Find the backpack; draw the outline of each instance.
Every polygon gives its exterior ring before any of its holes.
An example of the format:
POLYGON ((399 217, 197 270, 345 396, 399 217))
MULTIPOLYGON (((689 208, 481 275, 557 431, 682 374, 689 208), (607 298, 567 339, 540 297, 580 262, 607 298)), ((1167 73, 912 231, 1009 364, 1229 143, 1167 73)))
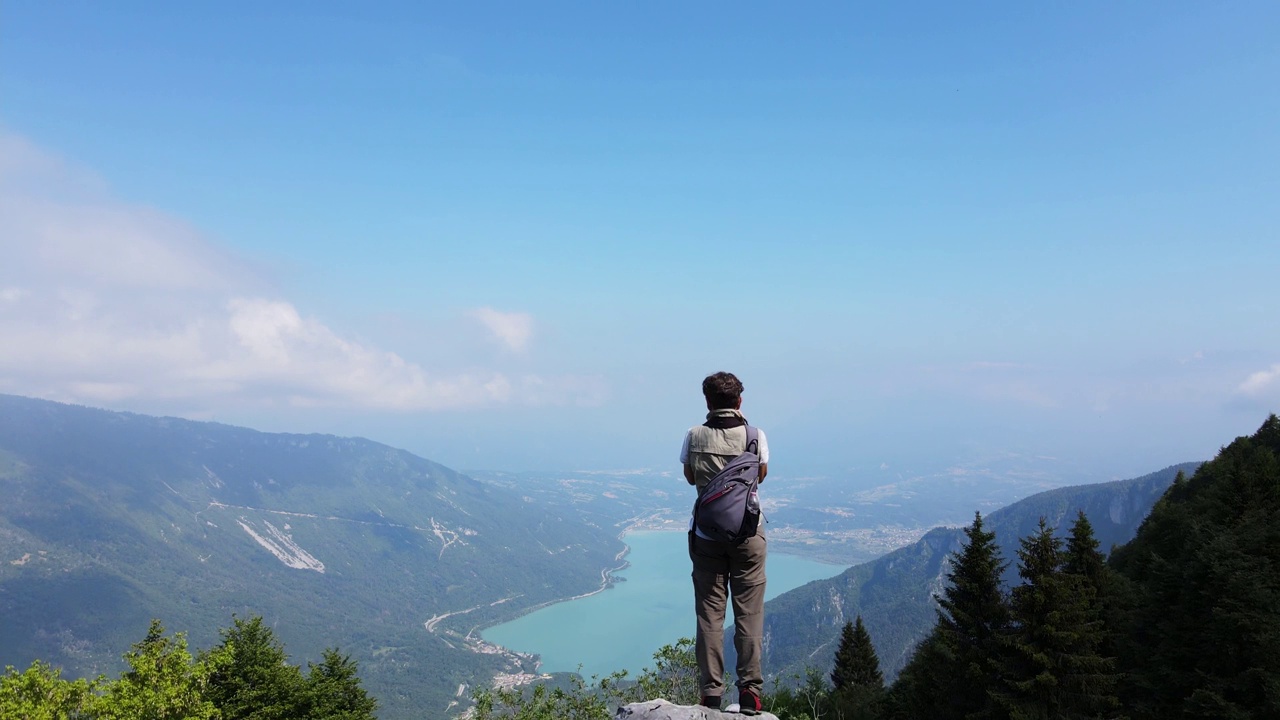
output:
POLYGON ((757 490, 760 470, 758 429, 746 425, 747 443, 746 450, 726 464, 706 485, 695 502, 693 513, 694 525, 704 536, 713 540, 738 544, 756 534, 761 514, 757 490))

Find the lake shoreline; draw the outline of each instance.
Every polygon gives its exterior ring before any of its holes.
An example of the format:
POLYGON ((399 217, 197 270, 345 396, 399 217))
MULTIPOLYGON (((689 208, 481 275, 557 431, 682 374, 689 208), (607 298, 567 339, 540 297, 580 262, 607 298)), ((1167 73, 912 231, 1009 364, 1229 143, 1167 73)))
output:
MULTIPOLYGON (((582 676, 605 675, 619 668, 635 669, 648 663, 657 645, 654 638, 671 640, 690 635, 692 593, 689 585, 686 534, 683 530, 646 528, 635 522, 618 535, 625 548, 617 557, 625 561, 603 571, 600 586, 584 593, 529 608, 508 621, 489 624, 484 631, 485 640, 527 657, 536 657, 536 672, 573 672, 580 664, 582 676), (612 587, 619 592, 603 598, 601 592, 612 587), (540 614, 535 620, 528 617, 535 612, 540 614), (615 576, 627 570, 625 578, 615 576)), ((770 559, 771 595, 779 594, 813 580, 834 577, 850 566, 827 563, 789 553, 777 553, 770 559)))
MULTIPOLYGON (((593 596, 614 586, 616 582, 613 576, 617 573, 624 571, 631 566, 630 562, 624 559, 631 553, 631 547, 625 541, 625 536, 634 530, 632 526, 628 526, 618 534, 617 539, 623 542, 623 548, 615 556, 614 561, 620 563, 612 567, 601 568, 600 586, 595 589, 581 594, 549 600, 521 609, 509 617, 492 621, 480 626, 473 627, 468 633, 468 637, 477 632, 482 636, 484 631, 492 627, 511 622, 531 613, 558 604, 593 596)), ((497 648, 502 646, 492 642, 497 648)), ((502 649, 512 652, 507 647, 502 649)))
MULTIPOLYGON (((483 625, 474 627, 467 633, 468 637, 478 632, 482 634, 484 630, 516 620, 528 614, 560 603, 573 601, 593 596, 611 588, 617 584, 614 575, 629 568, 631 563, 624 559, 631 553, 631 547, 625 540, 627 536, 632 534, 665 533, 687 533, 687 530, 670 528, 643 528, 638 522, 627 526, 617 535, 617 539, 623 543, 623 549, 618 552, 614 560, 620 564, 601 569, 601 578, 599 587, 584 593, 545 601, 522 609, 508 617, 494 620, 483 625)), ((776 554, 792 557, 804 560, 847 569, 849 566, 784 550, 776 550, 776 554)))

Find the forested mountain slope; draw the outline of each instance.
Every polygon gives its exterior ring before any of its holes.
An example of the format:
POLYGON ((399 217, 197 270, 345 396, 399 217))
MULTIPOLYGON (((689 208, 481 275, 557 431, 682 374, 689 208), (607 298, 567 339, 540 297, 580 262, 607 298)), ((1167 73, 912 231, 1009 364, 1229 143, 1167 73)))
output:
POLYGON ((112 412, 0 394, 0 663, 24 667, 38 657, 83 675, 118 669, 120 655, 146 633, 150 617, 190 632, 193 647, 211 647, 233 615, 262 614, 301 663, 335 644, 358 661, 368 690, 380 699, 383 718, 439 716, 463 683, 489 682, 496 672, 517 670, 515 659, 497 653, 481 654, 471 628, 522 608, 596 588, 623 546, 609 529, 591 528, 557 511, 533 506, 518 494, 495 490, 420 457, 363 439, 263 433, 230 426, 112 412))
POLYGON ((1272 414, 1253 436, 1238 438, 1188 478, 1179 478, 1156 505, 1132 542, 1117 549, 1109 564, 1122 576, 1114 602, 1121 610, 1108 619, 1118 636, 1118 669, 1122 672, 1121 701, 1132 717, 1280 718, 1280 555, 1280 418, 1272 414))
MULTIPOLYGON (((765 636, 765 666, 770 674, 785 675, 811 666, 828 671, 843 624, 861 614, 873 639, 883 668, 890 677, 904 665, 915 645, 936 622, 934 595, 943 588, 949 555, 959 550, 964 537, 961 528, 934 528, 916 543, 851 569, 834 578, 813 582, 777 597, 766 605, 765 636)), ((1082 509, 1091 521, 1103 549, 1129 541, 1151 508, 1180 471, 1193 471, 1199 463, 1188 463, 1130 480, 1055 489, 1034 495, 990 514, 985 519, 986 528, 995 532, 1005 560, 1013 559, 1020 538, 1033 533, 1041 516, 1062 533, 1082 509)), ((1007 583, 1017 580, 1013 562, 1004 574, 1007 583)))

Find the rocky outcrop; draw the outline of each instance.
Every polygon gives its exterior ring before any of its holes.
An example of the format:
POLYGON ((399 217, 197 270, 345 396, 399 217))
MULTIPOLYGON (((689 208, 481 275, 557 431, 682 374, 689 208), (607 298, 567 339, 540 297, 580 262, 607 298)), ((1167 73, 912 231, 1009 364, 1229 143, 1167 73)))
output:
MULTIPOLYGON (((736 712, 722 711, 700 706, 691 706, 677 705, 662 699, 624 705, 619 708, 615 716, 617 720, 730 720, 750 717, 759 720, 778 720, 777 716, 770 713, 761 713, 752 717, 736 712)), ((729 709, 736 709, 737 705, 730 705, 729 709)))

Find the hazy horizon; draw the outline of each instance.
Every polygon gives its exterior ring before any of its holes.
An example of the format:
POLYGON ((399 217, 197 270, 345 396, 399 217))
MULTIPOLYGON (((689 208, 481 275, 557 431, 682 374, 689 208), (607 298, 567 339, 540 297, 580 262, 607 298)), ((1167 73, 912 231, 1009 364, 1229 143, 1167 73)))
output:
POLYGON ((746 382, 744 412, 768 432, 777 474, 862 477, 1013 459, 1065 477, 1133 478, 1182 461, 1203 460, 1280 409, 1280 349, 1274 286, 1280 263, 1280 98, 1269 89, 1280 74, 1280 9, 1271 3, 963 7, 942 3, 885 7, 502 5, 185 4, 6 5, 0 19, 0 392, 282 431, 361 435, 457 468, 508 470, 673 469, 682 433, 704 415, 698 384, 709 371, 732 370, 746 382))

